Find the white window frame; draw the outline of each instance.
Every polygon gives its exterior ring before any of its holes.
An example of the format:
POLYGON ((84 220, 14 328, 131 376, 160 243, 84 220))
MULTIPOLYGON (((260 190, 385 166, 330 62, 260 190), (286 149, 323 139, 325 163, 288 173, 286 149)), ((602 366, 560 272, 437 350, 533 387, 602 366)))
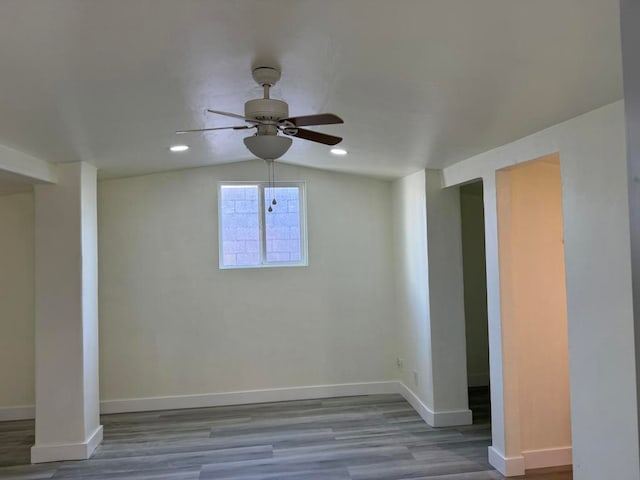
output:
POLYGON ((267 206, 264 200, 264 189, 270 187, 269 182, 261 181, 222 181, 218 183, 218 231, 219 269, 224 270, 264 268, 285 267, 304 267, 308 266, 308 254, 306 202, 306 182, 300 182, 278 181, 270 185, 276 188, 283 187, 297 187, 299 190, 299 209, 301 260, 299 261, 266 262, 266 229, 264 223, 265 214, 269 214, 266 210, 267 206), (222 212, 222 196, 221 191, 224 186, 258 186, 258 211, 260 254, 261 263, 256 265, 223 265, 223 243, 222 212))

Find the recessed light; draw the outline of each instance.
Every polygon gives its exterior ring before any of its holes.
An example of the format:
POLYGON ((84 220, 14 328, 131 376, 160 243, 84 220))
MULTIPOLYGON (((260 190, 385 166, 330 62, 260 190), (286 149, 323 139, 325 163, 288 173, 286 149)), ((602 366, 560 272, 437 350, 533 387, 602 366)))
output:
POLYGON ((185 145, 174 145, 169 148, 171 152, 184 152, 188 150, 189 148, 189 146, 185 145))
POLYGON ((330 150, 331 153, 335 155, 346 155, 347 153, 347 151, 343 149, 339 148, 334 148, 330 150))

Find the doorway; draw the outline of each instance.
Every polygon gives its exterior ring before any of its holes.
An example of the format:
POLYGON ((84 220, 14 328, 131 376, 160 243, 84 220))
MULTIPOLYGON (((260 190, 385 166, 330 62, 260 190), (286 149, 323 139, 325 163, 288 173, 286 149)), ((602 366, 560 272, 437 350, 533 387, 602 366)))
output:
POLYGON ((548 156, 496 172, 501 315, 502 331, 506 456, 522 458, 526 470, 571 464, 571 434, 567 322, 563 233, 561 168, 559 154, 548 156))
POLYGON ((474 423, 485 423, 490 424, 489 355, 487 298, 483 186, 482 179, 460 186, 461 233, 463 266, 465 328, 467 368, 467 379, 469 395, 469 406, 473 413, 474 423))

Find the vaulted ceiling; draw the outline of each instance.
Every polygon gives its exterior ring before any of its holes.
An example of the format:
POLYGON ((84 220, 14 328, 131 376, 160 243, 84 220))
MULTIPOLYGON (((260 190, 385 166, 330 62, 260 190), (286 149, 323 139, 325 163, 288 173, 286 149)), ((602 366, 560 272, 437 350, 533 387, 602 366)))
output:
POLYGON ((343 136, 347 157, 331 156, 327 147, 298 140, 281 161, 391 178, 427 167, 440 168, 621 98, 622 92, 618 0, 305 0, 108 0, 3 0, 0 4, 0 143, 51 162, 87 161, 99 167, 102 176, 119 176, 252 159, 242 142, 245 131, 228 131, 177 138, 175 129, 223 126, 235 123, 203 112, 207 107, 243 113, 243 103, 262 94, 251 78, 251 66, 274 63, 282 68, 282 80, 273 90, 273 96, 288 101, 292 115, 331 111, 343 117, 346 124, 318 129, 343 136), (187 142, 192 149, 180 155, 168 152, 169 145, 187 142))

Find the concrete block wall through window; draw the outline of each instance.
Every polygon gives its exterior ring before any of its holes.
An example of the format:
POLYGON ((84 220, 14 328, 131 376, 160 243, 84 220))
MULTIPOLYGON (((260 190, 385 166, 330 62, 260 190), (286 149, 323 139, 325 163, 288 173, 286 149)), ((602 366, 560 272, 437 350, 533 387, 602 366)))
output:
POLYGON ((220 268, 246 268, 270 266, 302 266, 307 264, 306 245, 306 225, 303 183, 279 183, 272 185, 261 182, 219 183, 219 232, 220 268))

